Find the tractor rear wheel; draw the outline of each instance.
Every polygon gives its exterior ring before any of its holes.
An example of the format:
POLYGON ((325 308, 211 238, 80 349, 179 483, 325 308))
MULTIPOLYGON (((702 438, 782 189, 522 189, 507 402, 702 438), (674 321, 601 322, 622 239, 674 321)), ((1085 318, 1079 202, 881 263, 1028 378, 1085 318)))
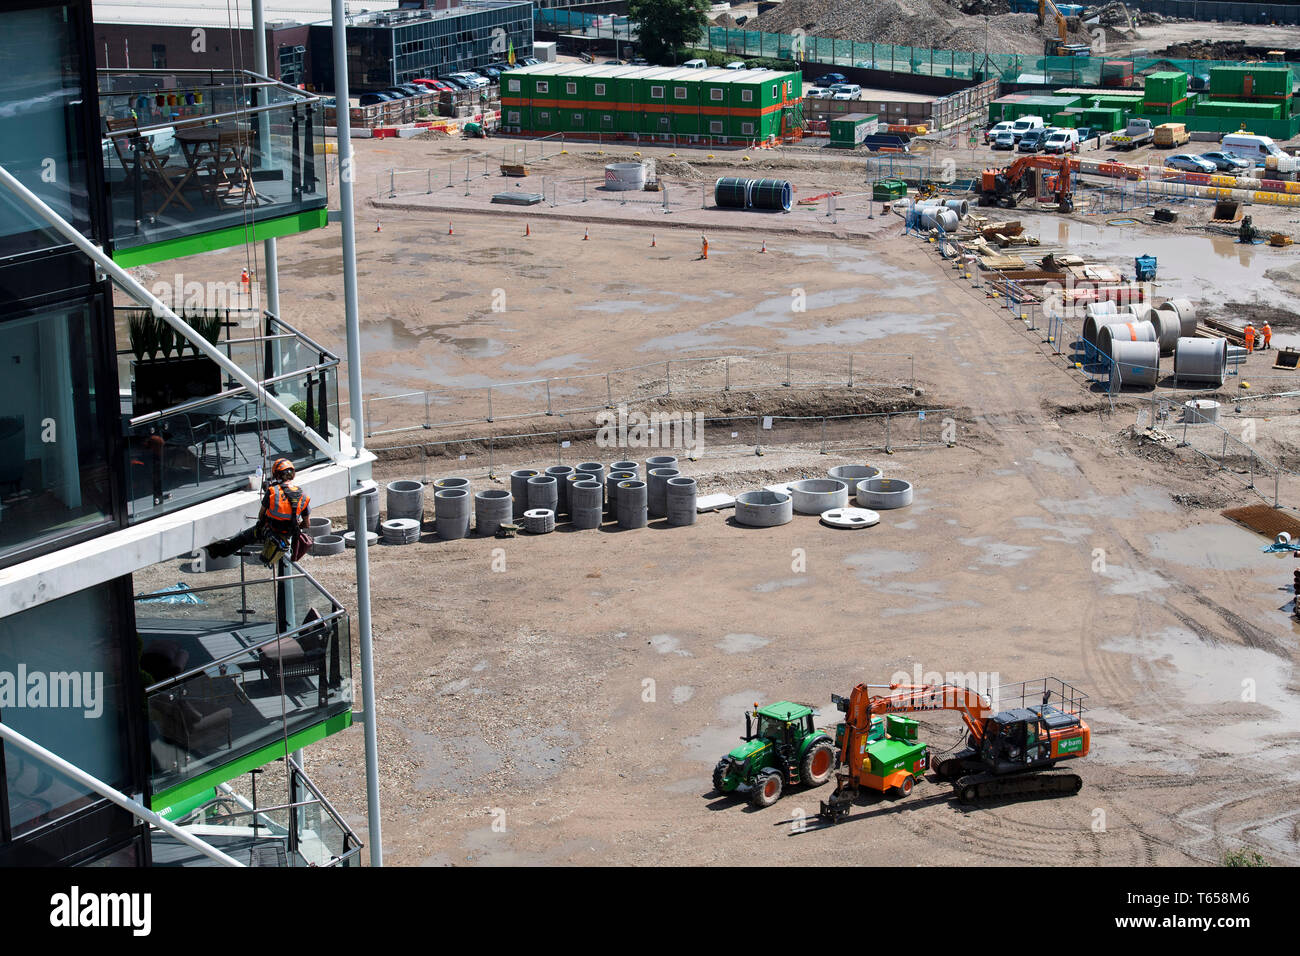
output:
POLYGON ((735 787, 728 788, 724 785, 731 766, 731 762, 729 758, 725 757, 718 762, 713 771, 712 780, 715 791, 720 794, 729 792, 735 787))
POLYGON ((750 804, 757 808, 764 808, 773 805, 781 797, 783 786, 781 776, 774 771, 769 770, 756 775, 750 793, 750 804))
POLYGON ((802 780, 805 785, 811 787, 819 786, 825 783, 831 778, 835 765, 834 746, 831 741, 823 739, 814 743, 807 751, 802 762, 801 773, 802 780))

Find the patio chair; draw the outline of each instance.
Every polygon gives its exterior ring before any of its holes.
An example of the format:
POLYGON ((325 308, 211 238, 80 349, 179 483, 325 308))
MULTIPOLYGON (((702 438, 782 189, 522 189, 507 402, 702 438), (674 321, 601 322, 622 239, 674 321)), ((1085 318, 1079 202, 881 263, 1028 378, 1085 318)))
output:
MULTIPOLYGON (((285 637, 262 648, 259 653, 259 663, 264 676, 277 685, 282 678, 286 681, 296 678, 317 678, 318 706, 324 706, 328 701, 328 691, 331 684, 338 686, 338 673, 337 650, 333 625, 323 624, 303 631, 296 637, 285 637), (333 680, 328 670, 331 666, 334 672, 333 680)), ((304 618, 303 625, 322 619, 319 612, 312 607, 304 618)))
POLYGON ((176 202, 192 213, 193 208, 183 195, 182 190, 192 180, 192 170, 181 167, 168 167, 169 156, 157 156, 148 139, 138 133, 138 125, 136 119, 105 119, 108 133, 131 131, 131 136, 111 136, 114 149, 128 176, 133 175, 138 157, 141 174, 146 180, 153 192, 161 194, 164 199, 151 214, 159 217, 172 202, 176 202))

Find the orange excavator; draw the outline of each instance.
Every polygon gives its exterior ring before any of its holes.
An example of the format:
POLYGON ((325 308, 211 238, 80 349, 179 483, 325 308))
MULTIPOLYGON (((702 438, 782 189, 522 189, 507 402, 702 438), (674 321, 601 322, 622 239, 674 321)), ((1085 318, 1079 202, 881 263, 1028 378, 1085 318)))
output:
MULTIPOLYGON (((963 803, 989 796, 1075 794, 1083 787, 1078 774, 1053 771, 1058 762, 1085 757, 1090 751, 1090 729, 1082 718, 1086 695, 1058 678, 1042 678, 996 688, 990 697, 954 683, 922 685, 857 685, 848 698, 832 694, 832 701, 847 716, 837 731, 838 755, 835 792, 821 804, 820 817, 832 823, 847 814, 861 788, 880 789, 871 773, 873 764, 866 758, 873 741, 879 739, 879 719, 888 715, 939 710, 957 711, 967 728, 963 749, 930 761, 930 770, 939 778, 950 783, 963 803), (993 700, 1005 708, 995 712, 993 700)), ((911 782, 920 779, 921 765, 897 792, 911 792, 911 782)))
POLYGON ((1080 169, 1079 160, 1069 156, 1046 154, 1035 154, 1020 158, 1007 167, 986 169, 982 172, 980 205, 1014 208, 1022 197, 1041 194, 1054 196, 1060 213, 1071 213, 1074 207, 1070 176, 1080 169))

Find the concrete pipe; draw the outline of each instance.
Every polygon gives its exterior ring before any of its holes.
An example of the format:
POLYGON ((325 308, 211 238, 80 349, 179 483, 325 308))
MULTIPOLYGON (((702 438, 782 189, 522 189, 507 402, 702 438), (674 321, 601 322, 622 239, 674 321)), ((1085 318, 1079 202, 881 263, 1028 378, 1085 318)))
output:
POLYGON ((617 517, 618 486, 620 482, 637 478, 638 474, 634 469, 622 470, 611 467, 611 470, 607 476, 605 482, 606 493, 605 498, 605 509, 610 517, 617 517))
POLYGON ((1161 355, 1172 355, 1177 343, 1177 339, 1182 336, 1181 323, 1178 313, 1171 309, 1160 309, 1151 311, 1152 323, 1156 330, 1161 355))
POLYGON ((1114 371, 1119 375, 1119 383, 1121 387, 1155 386, 1159 378, 1160 344, 1156 342, 1117 340, 1112 343, 1111 357, 1114 371))
POLYGON ((735 520, 740 524, 753 527, 773 527, 791 522, 793 514, 791 495, 765 490, 743 492, 737 496, 735 503, 735 520))
POLYGON ((586 462, 575 466, 575 470, 578 474, 587 476, 592 480, 597 481, 601 487, 601 496, 602 508, 604 507, 605 491, 605 484, 606 468, 602 463, 596 462, 586 462))
POLYGON ((511 492, 513 504, 513 518, 520 521, 528 507, 528 498, 527 481, 539 474, 536 470, 528 469, 520 469, 512 472, 510 476, 511 492))
POLYGON ((540 509, 549 510, 555 515, 558 509, 558 483, 555 476, 542 474, 529 479, 527 483, 527 502, 530 510, 540 509))
POLYGON ((347 499, 347 524, 349 530, 355 530, 357 526, 357 516, 360 499, 364 497, 366 501, 366 522, 368 530, 377 532, 380 516, 379 500, 377 487, 371 487, 356 495, 349 495, 347 499))
POLYGON ((192 560, 189 564, 185 565, 184 569, 192 573, 213 572, 217 571, 237 569, 242 561, 239 553, 221 557, 210 557, 204 552, 202 557, 197 561, 192 560))
POLYGON ((637 462, 633 461, 624 460, 613 462, 609 467, 609 472, 620 471, 630 471, 637 472, 641 466, 637 462))
POLYGON ((1220 406, 1218 402, 1206 399, 1197 399, 1184 403, 1184 421, 1189 424, 1204 424, 1217 423, 1220 406))
POLYGON ((470 492, 462 486, 437 490, 434 495, 435 515, 435 529, 439 537, 445 540, 453 540, 463 538, 468 535, 470 523, 470 492))
POLYGON ((554 477, 556 481, 557 502, 556 513, 557 520, 568 515, 568 487, 567 480, 568 476, 574 473, 574 467, 566 465, 557 465, 546 468, 545 474, 554 477))
POLYGON ((823 479, 805 479, 793 482, 789 486, 793 510, 799 514, 819 515, 828 510, 845 508, 848 503, 848 483, 836 479, 827 478, 823 479))
POLYGON ((882 476, 881 468, 863 464, 847 464, 833 467, 828 472, 829 478, 845 482, 850 489, 855 489, 858 481, 882 476))
POLYGON ((1144 322, 1148 321, 1154 323, 1154 314, 1157 310, 1149 303, 1130 303, 1127 310, 1129 314, 1125 315, 1121 313, 1109 322, 1104 322, 1100 325, 1112 324, 1119 322, 1144 322))
POLYGON ((653 456, 645 460, 644 465, 644 472, 645 480, 648 481, 650 471, 657 468, 670 468, 677 469, 679 463, 677 458, 673 456, 653 456))
POLYGON ((447 478, 436 479, 433 483, 434 490, 441 490, 455 488, 461 488, 468 492, 471 488, 471 483, 469 479, 461 477, 445 477, 447 478))
POLYGON ((667 525, 672 526, 683 526, 695 524, 697 516, 697 484, 694 478, 680 475, 666 479, 666 507, 667 525))
POLYGON ((969 201, 966 199, 950 199, 945 201, 944 206, 956 213, 959 219, 965 219, 969 214, 970 210, 969 201))
MULTIPOLYGON (((347 548, 356 548, 356 532, 349 531, 344 533, 342 537, 347 548)), ((372 545, 377 543, 380 537, 376 532, 366 531, 366 540, 368 545, 372 545)))
POLYGON ((590 478, 581 478, 570 485, 571 524, 576 529, 586 530, 599 528, 602 522, 603 482, 590 478))
POLYGON ((324 556, 335 555, 343 552, 345 548, 345 541, 342 535, 327 533, 314 537, 310 553, 314 556, 324 556))
POLYGON ((1103 326, 1125 320, 1127 316, 1123 317, 1114 311, 1114 302, 1103 302, 1101 303, 1089 303, 1082 329, 1082 334, 1084 341, 1096 347, 1099 332, 1103 326), (1094 311, 1094 307, 1110 305, 1111 310, 1103 310, 1094 311))
POLYGON ((910 482, 898 479, 880 478, 861 480, 856 487, 856 499, 858 506, 872 510, 885 510, 901 508, 910 505, 913 499, 913 488, 910 482))
POLYGON ((1227 370, 1227 343, 1225 338, 1182 337, 1177 342, 1174 360, 1174 376, 1180 382, 1192 382, 1222 385, 1225 379, 1227 370))
POLYGON ((635 479, 628 479, 618 482, 617 520, 620 527, 628 529, 644 528, 648 522, 648 488, 645 482, 635 479))
POLYGON ((1099 351, 1113 358, 1113 349, 1115 344, 1122 341, 1133 342, 1146 342, 1157 343, 1157 334, 1154 324, 1148 321, 1138 322, 1134 321, 1103 325, 1098 332, 1096 344, 1099 351))
POLYGON ((486 489, 474 494, 475 530, 479 536, 494 536, 502 525, 512 521, 513 513, 512 494, 504 489, 486 489))
POLYGON ((424 486, 422 481, 403 479, 391 482, 387 485, 386 510, 388 518, 410 518, 423 520, 424 486))
POLYGON ((1194 305, 1187 298, 1174 298, 1165 303, 1165 308, 1173 310, 1179 317, 1181 324, 1181 337, 1195 337, 1197 325, 1197 311, 1194 305))
POLYGON ((415 543, 419 538, 421 527, 421 520, 414 518, 390 518, 381 523, 381 535, 385 544, 400 545, 415 543))
POLYGON ((651 519, 666 517, 666 507, 667 480, 679 476, 680 472, 675 467, 658 467, 650 470, 647 483, 648 489, 648 514, 651 519))
POLYGON ((554 512, 550 509, 538 508, 525 510, 523 518, 525 530, 531 534, 544 534, 554 532, 556 525, 554 512))
POLYGON ((941 229, 945 232, 955 232, 959 223, 958 214, 953 210, 945 207, 922 207, 918 209, 921 227, 926 230, 941 229))
POLYGON ((324 517, 310 517, 308 521, 307 533, 314 537, 331 534, 332 530, 332 522, 330 518, 324 517))

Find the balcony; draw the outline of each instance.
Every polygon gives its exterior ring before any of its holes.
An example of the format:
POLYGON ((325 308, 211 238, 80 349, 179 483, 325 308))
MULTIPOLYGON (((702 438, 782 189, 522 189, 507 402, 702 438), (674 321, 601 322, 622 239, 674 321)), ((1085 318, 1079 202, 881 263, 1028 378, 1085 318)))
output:
MULTIPOLYGON (((362 842, 298 764, 289 758, 290 773, 287 799, 282 803, 259 807, 223 783, 216 788, 213 797, 175 819, 175 823, 211 845, 249 866, 308 867, 346 867, 359 865, 362 842)), ((155 866, 186 867, 216 865, 214 861, 158 829, 151 832, 152 859, 155 866)))
POLYGON ((292 565, 289 573, 275 577, 255 559, 239 557, 233 567, 203 572, 196 583, 159 588, 136 596, 136 625, 141 647, 140 664, 149 713, 152 803, 159 812, 350 725, 353 698, 349 617, 343 607, 301 568, 292 565))
MULTIPOLYGON (((215 363, 171 339, 160 341, 148 309, 116 309, 117 341, 131 341, 132 347, 118 351, 121 417, 126 443, 126 482, 129 522, 137 523, 250 487, 250 476, 279 457, 292 459, 299 470, 326 460, 323 453, 274 415, 245 388, 225 375, 215 363)), ((176 310, 254 379, 258 380, 337 449, 342 436, 338 420, 338 358, 273 315, 253 309, 176 310)))
POLYGON ((114 260, 123 266, 134 266, 296 233, 325 225, 327 198, 323 175, 318 174, 317 155, 323 155, 323 111, 321 98, 246 71, 164 70, 101 70, 99 100, 104 127, 102 145, 109 199, 114 260))

